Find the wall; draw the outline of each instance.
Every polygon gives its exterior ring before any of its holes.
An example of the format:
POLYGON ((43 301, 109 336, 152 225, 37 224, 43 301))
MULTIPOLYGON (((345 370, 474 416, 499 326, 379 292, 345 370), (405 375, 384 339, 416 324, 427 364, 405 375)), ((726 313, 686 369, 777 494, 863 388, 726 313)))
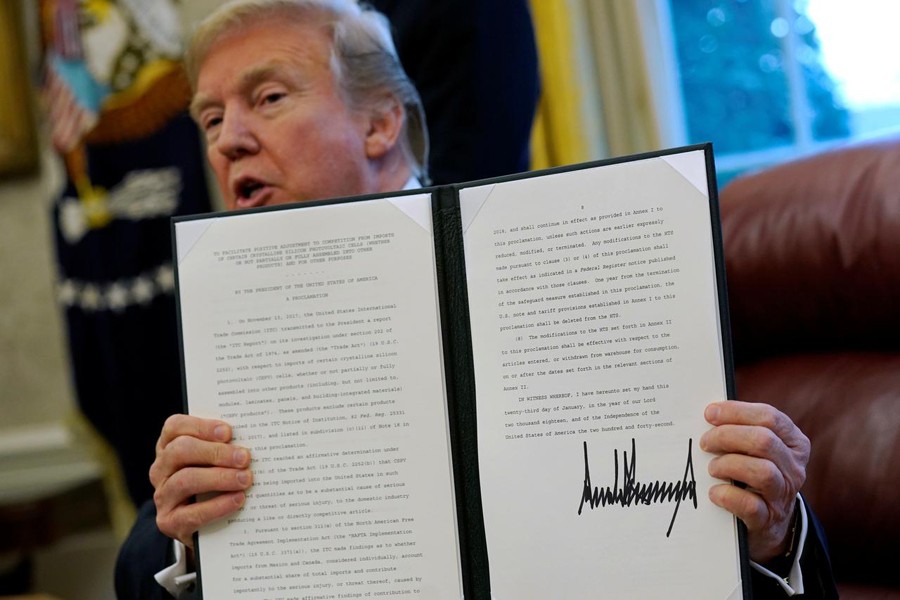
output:
MULTIPOLYGON (((45 150, 40 173, 28 177, 0 182, 0 432, 7 428, 62 419, 69 413, 74 405, 70 384, 68 360, 61 323, 61 314, 54 300, 55 265, 49 209, 52 196, 61 184, 60 168, 51 152, 45 150)), ((32 74, 35 70, 37 27, 33 8, 34 2, 20 0, 23 10, 32 74)))
POLYGON ((41 175, 12 182, 0 183, 0 428, 63 418, 73 405, 69 382, 68 362, 61 325, 61 315, 54 298, 55 264, 53 254, 49 208, 49 200, 59 184, 58 170, 54 168, 54 159, 47 155, 41 175))

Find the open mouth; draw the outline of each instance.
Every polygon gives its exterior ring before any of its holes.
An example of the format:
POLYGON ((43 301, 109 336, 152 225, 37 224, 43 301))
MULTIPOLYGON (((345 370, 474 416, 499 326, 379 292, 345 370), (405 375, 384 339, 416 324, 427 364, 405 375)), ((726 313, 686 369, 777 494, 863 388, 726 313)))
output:
POLYGON ((234 185, 234 193, 238 204, 242 206, 252 206, 261 202, 263 190, 267 187, 265 183, 259 180, 252 178, 242 178, 234 185))

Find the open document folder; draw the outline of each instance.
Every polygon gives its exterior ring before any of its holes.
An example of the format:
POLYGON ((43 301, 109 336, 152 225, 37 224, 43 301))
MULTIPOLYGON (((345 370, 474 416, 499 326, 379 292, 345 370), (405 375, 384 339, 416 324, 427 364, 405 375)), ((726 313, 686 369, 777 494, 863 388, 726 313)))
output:
POLYGON ((733 396, 719 222, 710 146, 692 147, 462 185, 175 220, 174 226, 187 410, 191 413, 232 423, 237 443, 252 449, 254 482, 242 512, 199 533, 200 580, 207 598, 227 599, 408 597, 530 599, 586 597, 728 599, 747 595, 743 538, 734 518, 708 500, 710 456, 698 449, 706 404, 733 396))

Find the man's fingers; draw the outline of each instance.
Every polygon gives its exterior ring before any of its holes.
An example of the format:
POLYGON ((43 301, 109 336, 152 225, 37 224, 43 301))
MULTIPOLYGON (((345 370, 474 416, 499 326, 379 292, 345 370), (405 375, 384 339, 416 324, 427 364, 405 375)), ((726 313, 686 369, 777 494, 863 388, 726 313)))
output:
POLYGON ((700 447, 707 452, 722 454, 729 453, 739 453, 761 458, 777 458, 788 454, 789 450, 785 443, 773 432, 765 427, 744 425, 735 425, 727 424, 718 426, 711 430, 704 433, 700 440, 700 447))
MULTIPOLYGON (((805 468, 809 458, 810 446, 809 440, 786 415, 768 405, 730 401, 711 404, 706 411, 707 420, 716 426, 701 437, 700 446, 703 450, 718 454, 739 454, 771 461, 779 471, 799 489, 806 477, 805 468)), ((741 481, 747 481, 744 477, 733 477, 741 481)))
POLYGON ((252 482, 252 473, 247 469, 241 470, 213 467, 182 469, 171 476, 165 484, 157 489, 154 495, 154 501, 157 507, 157 523, 161 532, 191 546, 193 533, 203 527, 234 512, 243 505, 246 497, 244 492, 252 482), (193 503, 188 502, 190 498, 200 493, 204 494, 203 499, 193 503), (212 491, 212 496, 205 496, 212 491))
POLYGON ((171 415, 166 421, 156 447, 157 454, 163 450, 174 440, 182 436, 188 436, 199 439, 215 442, 227 442, 231 439, 232 431, 229 425, 225 422, 213 419, 203 419, 195 416, 179 414, 171 415))
POLYGON ((768 507, 760 496, 748 490, 729 484, 719 484, 711 487, 709 493, 710 500, 715 504, 727 510, 742 520, 751 532, 761 530, 770 523, 768 507))
POLYGON ((196 503, 181 505, 176 510, 157 513, 157 525, 160 531, 169 537, 179 540, 189 548, 193 548, 193 533, 199 529, 231 514, 238 510, 244 503, 246 496, 243 491, 220 494, 196 503))
POLYGON ((156 458, 150 469, 150 479, 155 489, 154 499, 157 509, 157 525, 163 533, 192 547, 192 536, 195 531, 234 512, 243 505, 246 498, 245 491, 252 483, 252 475, 249 470, 250 454, 247 449, 231 445, 232 429, 227 423, 213 419, 204 419, 187 415, 172 415, 166 422, 156 445, 156 458), (200 495, 198 501, 192 503, 192 497, 200 495))
POLYGON ((221 467, 239 469, 246 468, 250 462, 250 452, 245 448, 218 442, 210 442, 188 436, 181 436, 171 441, 157 456, 150 470, 150 479, 155 488, 159 488, 174 474, 187 467, 221 467))
POLYGON ((744 522, 748 530, 748 542, 751 559, 760 563, 764 563, 783 553, 790 543, 790 524, 793 518, 794 502, 783 506, 774 506, 766 503, 762 497, 750 490, 727 484, 721 484, 710 487, 709 494, 710 500, 715 504, 729 511, 744 522))
POLYGON ((736 401, 710 403, 705 412, 705 417, 709 423, 716 426, 723 425, 739 425, 761 427, 771 431, 789 447, 794 448, 809 447, 809 441, 789 417, 782 412, 770 405, 762 403, 752 403, 736 401))
POLYGON ((786 544, 797 493, 805 480, 810 448, 809 440, 787 415, 769 405, 729 401, 710 404, 705 411, 705 419, 715 427, 701 436, 700 445, 703 450, 720 455, 709 463, 709 472, 714 477, 739 481, 748 485, 747 489, 729 485, 718 485, 710 488, 710 499, 716 504, 733 513, 747 525, 751 559, 763 562, 769 560, 783 551, 786 544))
POLYGON ((774 463, 768 460, 743 455, 728 454, 714 458, 709 464, 708 469, 710 475, 718 479, 729 480, 739 480, 771 502, 780 502, 786 497, 792 500, 795 494, 790 483, 774 463))
POLYGON ((710 464, 710 473, 715 477, 740 481, 764 493, 768 502, 790 502, 805 482, 808 450, 791 449, 771 431, 763 427, 736 425, 721 425, 703 435, 699 443, 703 450, 721 455, 710 464), (713 474, 712 465, 717 464, 720 474, 713 474), (785 485, 785 492, 776 489, 781 484, 785 485))
POLYGON ((164 513, 174 511, 181 505, 187 503, 190 498, 198 494, 210 492, 226 492, 241 491, 246 489, 252 484, 252 473, 247 469, 240 470, 226 468, 208 467, 206 468, 190 468, 182 469, 172 475, 165 484, 156 490, 154 497, 158 513, 164 513))

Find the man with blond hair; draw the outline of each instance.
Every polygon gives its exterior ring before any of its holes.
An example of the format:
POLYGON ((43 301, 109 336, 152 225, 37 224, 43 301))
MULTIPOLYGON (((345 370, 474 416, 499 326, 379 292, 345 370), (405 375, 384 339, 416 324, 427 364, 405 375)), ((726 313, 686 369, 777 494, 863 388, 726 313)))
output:
MULTIPOLYGON (((385 18, 351 0, 246 0, 227 4, 210 16, 195 33, 186 62, 195 92, 191 112, 206 137, 208 158, 228 209, 409 189, 427 182, 428 141, 420 98, 399 63, 385 18)), ((772 566, 790 557, 771 578, 760 597, 779 597, 806 589, 807 597, 828 597, 827 557, 797 492, 805 479, 810 443, 789 418, 768 405, 720 401, 709 406, 705 416, 713 427, 701 440, 703 450, 722 455, 709 466, 713 477, 746 482, 747 489, 723 483, 710 491, 711 501, 740 517, 748 527, 751 559, 772 566), (797 548, 806 548, 798 561, 797 548)), ((232 445, 229 423, 184 415, 170 416, 160 435, 150 476, 155 500, 142 508, 140 518, 120 555, 116 580, 120 598, 182 597, 192 592, 193 533, 241 508, 253 479, 249 450, 232 445)))

